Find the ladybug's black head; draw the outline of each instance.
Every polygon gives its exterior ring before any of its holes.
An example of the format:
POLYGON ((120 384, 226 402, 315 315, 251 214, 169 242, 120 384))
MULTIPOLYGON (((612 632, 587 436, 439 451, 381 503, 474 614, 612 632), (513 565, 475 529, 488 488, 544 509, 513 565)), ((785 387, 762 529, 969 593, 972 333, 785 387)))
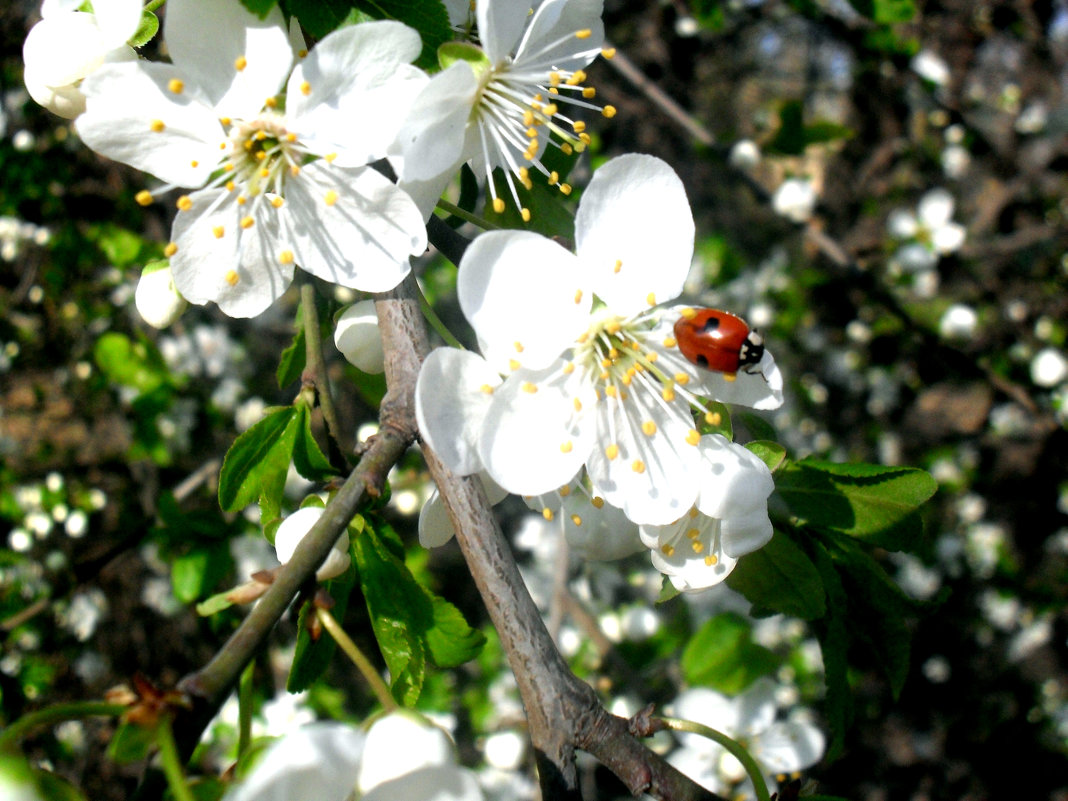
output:
POLYGON ((762 336, 754 330, 751 329, 739 352, 739 366, 755 365, 760 362, 763 356, 765 349, 762 336))

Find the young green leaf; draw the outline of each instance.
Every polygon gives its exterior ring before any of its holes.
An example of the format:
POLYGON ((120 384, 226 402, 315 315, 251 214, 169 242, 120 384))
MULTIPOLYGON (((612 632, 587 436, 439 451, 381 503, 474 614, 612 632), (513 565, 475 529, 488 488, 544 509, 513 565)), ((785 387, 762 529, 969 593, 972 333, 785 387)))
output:
POLYGON ((683 652, 680 664, 686 681, 693 686, 707 686, 728 695, 738 694, 760 677, 771 673, 779 666, 780 660, 773 652, 753 642, 750 624, 742 617, 734 613, 724 613, 709 619, 691 638, 683 652))
POLYGON ((839 532, 890 550, 916 550, 923 536, 922 520, 917 511, 937 490, 937 483, 927 472, 913 468, 858 464, 838 464, 805 460, 787 465, 776 475, 776 487, 792 512, 806 525, 826 531, 839 532))
MULTIPOLYGON (((307 625, 310 617, 314 616, 313 604, 305 603, 298 617, 298 635, 293 663, 288 676, 286 686, 288 692, 293 693, 300 692, 308 688, 327 668, 336 650, 336 641, 324 630, 318 638, 313 640, 307 625)), ((355 564, 350 563, 349 568, 342 574, 322 584, 322 588, 335 603, 330 611, 339 624, 343 623, 351 593, 357 581, 355 564)))
POLYGON ((306 479, 317 482, 324 482, 338 475, 338 471, 334 468, 319 447, 312 434, 310 418, 310 411, 307 406, 300 405, 298 413, 299 417, 293 451, 293 463, 298 473, 306 479))
POLYGON ((824 588, 818 572, 804 552, 784 532, 776 531, 771 541, 761 548, 742 557, 726 580, 727 586, 743 595, 757 607, 809 620, 824 616, 826 609, 824 588))
POLYGON ((292 343, 283 350, 276 373, 276 378, 279 389, 284 389, 300 378, 306 364, 306 352, 305 335, 303 327, 298 327, 292 343))
POLYGON ((276 516, 299 428, 299 411, 294 407, 285 407, 270 413, 238 437, 226 455, 219 477, 219 502, 223 511, 236 512, 259 499, 264 503, 268 512, 273 511, 275 515, 268 515, 265 519, 276 516))

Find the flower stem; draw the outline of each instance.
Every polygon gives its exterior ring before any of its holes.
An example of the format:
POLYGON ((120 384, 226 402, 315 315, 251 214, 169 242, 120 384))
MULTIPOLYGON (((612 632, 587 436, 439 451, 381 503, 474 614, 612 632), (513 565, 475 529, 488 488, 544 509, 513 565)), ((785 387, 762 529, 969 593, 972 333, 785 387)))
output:
POLYGON ((175 742, 170 718, 164 715, 159 721, 156 731, 158 745, 163 769, 171 792, 176 801, 196 801, 186 781, 182 765, 175 742))
POLYGON ((323 353, 315 290, 314 285, 310 279, 301 284, 301 316, 305 336, 306 356, 305 378, 311 380, 315 387, 317 400, 329 435, 342 453, 350 452, 343 447, 340 424, 333 401, 323 353))
POLYGON ((389 712, 394 711, 400 707, 391 694, 389 688, 368 659, 328 611, 317 606, 316 611, 317 618, 360 672, 383 707, 389 712))
POLYGON ((714 741, 725 748, 742 763, 753 784, 758 801, 770 801, 769 793, 761 769, 749 752, 736 741, 725 734, 709 727, 691 721, 667 717, 661 719, 670 729, 698 734, 714 741))
POLYGON ((143 11, 152 12, 163 6, 166 0, 150 0, 144 7, 143 11))
POLYGON ((102 702, 74 702, 55 705, 27 714, 18 719, 0 733, 0 752, 12 748, 34 728, 55 724, 68 720, 99 716, 117 717, 127 710, 125 705, 102 702))
POLYGON ((420 310, 430 326, 437 332, 448 345, 455 348, 464 349, 463 345, 459 341, 450 331, 434 310, 432 306, 423 293, 421 288, 417 288, 420 310))
POLYGON ((471 223, 485 230, 495 230, 500 227, 479 216, 473 214, 450 202, 443 199, 438 199, 435 207, 449 214, 471 223))
POLYGON ((249 662, 240 677, 238 689, 239 714, 238 721, 239 726, 238 753, 239 758, 245 754, 251 742, 251 729, 253 706, 253 681, 255 660, 249 662))

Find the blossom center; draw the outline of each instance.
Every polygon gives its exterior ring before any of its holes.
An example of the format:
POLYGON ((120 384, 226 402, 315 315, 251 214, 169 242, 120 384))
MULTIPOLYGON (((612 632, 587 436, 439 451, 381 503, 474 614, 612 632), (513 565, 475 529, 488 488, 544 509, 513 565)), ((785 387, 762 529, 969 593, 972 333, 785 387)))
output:
POLYGON ((253 196, 268 192, 283 195, 286 174, 298 169, 305 155, 295 135, 286 130, 283 118, 275 112, 266 112, 257 119, 232 122, 228 135, 229 151, 221 166, 227 178, 241 184, 244 194, 253 196))

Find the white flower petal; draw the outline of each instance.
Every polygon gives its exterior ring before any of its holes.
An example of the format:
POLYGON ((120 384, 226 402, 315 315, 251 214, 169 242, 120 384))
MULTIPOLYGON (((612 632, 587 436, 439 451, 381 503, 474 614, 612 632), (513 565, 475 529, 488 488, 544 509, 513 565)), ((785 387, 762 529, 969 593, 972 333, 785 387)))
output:
MULTIPOLYGON (((677 519, 689 510, 697 497, 700 460, 697 448, 687 442, 692 426, 677 409, 667 412, 659 407, 644 410, 636 409, 631 401, 618 402, 610 397, 599 402, 597 410, 597 444, 586 463, 592 484, 608 503, 623 509, 629 519, 638 524, 662 525, 677 519), (650 422, 655 434, 647 435, 639 427, 650 422)), ((637 392, 631 398, 637 400, 637 392)))
POLYGON ((373 300, 364 300, 352 305, 338 319, 334 335, 334 341, 337 348, 349 362, 364 372, 377 375, 384 371, 384 354, 381 334, 373 300))
POLYGON ((918 233, 919 227, 919 223, 915 216, 911 211, 904 209, 895 209, 887 216, 887 228, 888 232, 892 237, 903 240, 912 238, 918 233))
POLYGON ((365 735, 354 727, 336 723, 314 723, 291 731, 271 745, 261 757, 248 777, 225 795, 225 801, 343 801, 351 795, 363 751, 365 735))
POLYGON ((955 203, 953 197, 946 189, 937 188, 929 191, 922 196, 917 207, 917 213, 922 225, 930 229, 935 229, 948 223, 952 217, 955 203))
POLYGON ((249 317, 259 314, 284 293, 292 281, 293 265, 281 263, 278 255, 281 249, 275 239, 279 223, 270 204, 262 203, 253 211, 254 225, 248 230, 241 229, 241 212, 233 195, 224 189, 195 191, 191 196, 192 208, 177 214, 171 236, 178 249, 171 258, 171 267, 178 291, 192 303, 199 304, 215 301, 228 316, 249 317))
POLYGON ((401 175, 403 181, 423 181, 444 172, 453 173, 462 161, 466 129, 478 88, 478 81, 469 64, 462 60, 432 77, 415 99, 407 120, 396 136, 396 152, 403 160, 401 175))
POLYGON ((192 82, 200 86, 220 115, 236 118, 247 118, 259 112, 267 99, 280 91, 292 66, 293 54, 281 11, 274 5, 263 20, 238 3, 210 0, 169 0, 164 21, 165 38, 173 63, 192 82))
POLYGON ((814 726, 805 723, 788 721, 773 724, 761 733, 753 745, 754 755, 763 767, 772 773, 791 773, 810 767, 821 759, 825 748, 825 738, 822 732, 814 726))
POLYGON ((559 70, 574 70, 587 65, 597 56, 604 41, 604 28, 602 20, 603 0, 544 0, 535 10, 514 60, 525 69, 531 69, 532 62, 559 70), (575 32, 590 30, 590 35, 580 40, 582 50, 577 50, 575 32))
POLYGON ((937 252, 944 255, 956 252, 963 245, 966 235, 965 227, 957 223, 948 222, 932 231, 932 244, 937 252))
POLYGON ((289 181, 284 212, 286 229, 299 265, 307 271, 327 281, 368 292, 381 292, 394 288, 410 271, 408 256, 422 253, 426 246, 426 233, 421 214, 411 199, 381 174, 370 168, 344 168, 321 160, 304 165, 298 178, 289 181))
POLYGON ((409 63, 420 53, 421 43, 417 33, 402 23, 391 21, 374 21, 341 29, 328 35, 294 69, 287 86, 287 116, 290 126, 313 151, 324 154, 336 151, 341 165, 362 165, 383 157, 408 114, 415 96, 427 83, 426 75, 409 63))
POLYGON ((187 187, 202 186, 218 163, 220 144, 226 142, 226 135, 216 115, 195 88, 187 85, 181 95, 170 91, 167 85, 181 77, 172 65, 143 62, 104 64, 84 80, 81 88, 87 98, 87 110, 77 121, 77 133, 89 147, 101 154, 150 173, 165 182, 187 187))
POLYGON ((627 315, 679 296, 693 256, 694 223, 683 185, 673 170, 664 162, 652 156, 631 154, 613 159, 598 169, 581 199, 575 222, 576 252, 596 294, 617 314, 627 315))
MULTIPOLYGON (((377 719, 368 730, 363 757, 356 784, 361 794, 365 794, 377 786, 418 770, 438 766, 453 766, 455 762, 454 744, 446 732, 413 713, 402 711, 392 713, 377 719)), ((409 798, 412 796, 402 795, 397 798, 409 798)))
POLYGON ((179 294, 175 286, 171 268, 166 268, 143 272, 135 291, 135 304, 139 314, 150 325, 159 329, 166 328, 178 319, 188 305, 187 301, 179 294))
POLYGON ((531 6, 530 0, 494 0, 490 2, 477 2, 476 7, 477 25, 482 44, 492 65, 497 66, 513 53, 528 20, 528 13, 531 6))
POLYGON ((572 491, 563 500, 562 508, 564 531, 569 546, 574 553, 587 560, 612 560, 619 559, 640 551, 644 546, 638 532, 638 528, 625 514, 623 510, 606 503, 599 508, 592 503, 589 495, 582 491, 572 491))
POLYGON ((482 801, 483 797, 479 784, 472 771, 452 765, 445 765, 420 769, 379 785, 361 797, 361 801, 396 801, 400 799, 407 801, 482 801))
MULTIPOLYGON (((675 717, 693 721, 710 727, 728 734, 736 733, 738 729, 738 709, 734 700, 718 692, 705 688, 693 688, 680 693, 673 704, 675 717)), ((677 736, 684 745, 695 750, 717 753, 723 748, 707 738, 692 733, 679 732, 677 736)))
POLYGON ((453 348, 437 348, 428 355, 421 368, 415 391, 415 412, 420 431, 424 441, 453 472, 459 475, 469 475, 481 469, 482 463, 478 451, 478 442, 482 432, 486 413, 493 396, 482 387, 492 390, 500 385, 501 379, 483 358, 473 353, 453 348))
POLYGON ((477 238, 466 250, 458 271, 457 292, 460 305, 483 346, 483 354, 492 365, 502 372, 509 369, 512 361, 533 369, 544 367, 554 360, 586 327, 592 299, 581 283, 575 257, 555 242, 532 232, 510 231, 492 231, 477 238))
MULTIPOLYGON (((420 544, 425 548, 439 547, 451 540, 455 533, 439 491, 435 488, 421 510, 418 523, 418 533, 420 544)), ((500 487, 484 472, 479 472, 477 476, 481 482, 491 505, 495 505, 503 500, 509 493, 500 487)))
POLYGON ((767 730, 775 719, 777 707, 775 700, 775 682, 766 677, 762 677, 749 686, 745 691, 734 700, 736 720, 728 729, 732 734, 742 737, 751 737, 767 730))
POLYGON ((561 363, 543 371, 522 370, 512 375, 495 391, 482 423, 483 433, 479 441, 479 451, 486 470, 499 485, 510 492, 522 495, 538 495, 565 485, 576 475, 592 445, 593 426, 582 426, 582 419, 576 419, 572 399, 563 382, 555 378, 561 373, 561 363))
POLYGON ((721 521, 721 533, 723 553, 727 557, 735 559, 759 549, 770 541, 774 532, 766 505, 747 514, 732 516, 721 521))
POLYGON ((137 30, 142 14, 142 0, 94 0, 93 5, 94 15, 103 40, 111 49, 125 44, 137 30))
POLYGON ((723 519, 749 514, 758 509, 766 509, 767 500, 774 488, 774 483, 768 466, 748 449, 727 440, 723 436, 714 434, 702 437, 698 447, 702 460, 701 480, 697 508, 708 517, 723 519))
POLYGON ((939 257, 926 246, 918 242, 911 242, 900 247, 893 256, 893 260, 905 271, 917 273, 932 269, 937 265, 939 257))
POLYGON ((742 405, 759 410, 771 410, 780 407, 783 402, 782 386, 783 382, 782 376, 770 352, 766 349, 759 363, 742 368, 731 380, 726 374, 710 370, 698 369, 698 384, 690 384, 690 389, 700 395, 707 396, 724 403, 742 405))

